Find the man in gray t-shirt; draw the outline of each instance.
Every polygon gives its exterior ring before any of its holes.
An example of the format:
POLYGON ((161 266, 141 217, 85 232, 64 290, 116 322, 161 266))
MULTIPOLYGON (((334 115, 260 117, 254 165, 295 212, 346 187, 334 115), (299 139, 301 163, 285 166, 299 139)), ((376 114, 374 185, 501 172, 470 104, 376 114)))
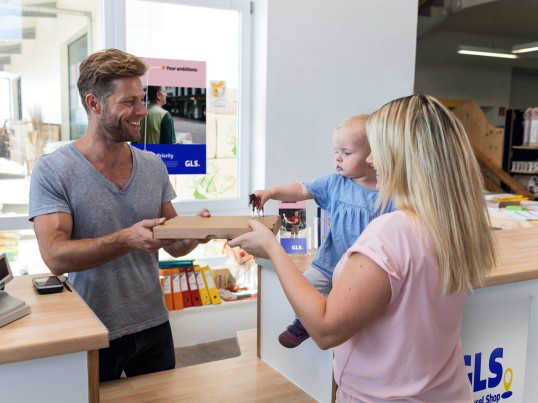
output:
MULTIPOLYGON (((80 66, 78 89, 89 119, 88 131, 82 138, 38 159, 32 174, 30 192, 30 215, 43 259, 54 275, 69 273, 69 279, 76 290, 109 330, 110 347, 99 351, 100 382, 119 378, 123 372, 129 376, 175 368, 175 357, 171 330, 159 280, 157 251, 162 247, 173 256, 183 256, 199 245, 197 240, 159 240, 153 238, 152 228, 177 215, 171 201, 176 197, 163 162, 156 154, 135 149, 126 142, 138 141, 140 134, 140 122, 147 112, 143 102, 144 94, 140 78, 148 69, 141 59, 115 49, 109 49, 89 55, 80 66)), ((198 215, 209 216, 209 210, 203 209, 198 215)))

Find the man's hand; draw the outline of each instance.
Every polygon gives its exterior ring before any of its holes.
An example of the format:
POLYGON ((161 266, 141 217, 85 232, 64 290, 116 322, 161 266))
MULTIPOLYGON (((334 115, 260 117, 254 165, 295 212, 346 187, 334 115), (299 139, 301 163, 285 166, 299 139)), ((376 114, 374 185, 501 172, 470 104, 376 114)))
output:
POLYGON ((160 218, 143 220, 135 224, 129 228, 129 234, 127 240, 128 245, 133 249, 142 250, 151 253, 156 253, 160 248, 168 246, 174 243, 174 240, 164 239, 162 240, 153 238, 153 229, 155 226, 163 224, 166 220, 166 218, 162 217, 160 218))
MULTIPOLYGON (((189 253, 200 244, 205 244, 209 242, 212 238, 207 238, 205 239, 185 239, 169 240, 167 241, 172 241, 165 246, 166 252, 175 257, 183 256, 189 253)), ((206 217, 211 217, 210 211, 206 208, 204 208, 198 212, 196 216, 206 217)))

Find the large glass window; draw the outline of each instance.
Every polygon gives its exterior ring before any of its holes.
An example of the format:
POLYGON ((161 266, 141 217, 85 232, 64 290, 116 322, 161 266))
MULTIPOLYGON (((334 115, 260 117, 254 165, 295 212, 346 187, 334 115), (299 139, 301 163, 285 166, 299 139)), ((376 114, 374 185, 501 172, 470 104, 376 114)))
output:
MULTIPOLYGON (((102 1, 64 0, 60 2, 42 2, 34 0, 0 1, 0 128, 0 251, 6 251, 15 274, 41 273, 47 270, 41 259, 31 224, 28 220, 29 183, 34 163, 41 155, 56 148, 60 145, 77 137, 71 129, 80 123, 80 116, 70 112, 69 94, 70 84, 70 63, 75 63, 92 51, 103 47, 102 28, 102 1)), ((87 119, 84 112, 84 125, 87 119)))
POLYGON ((191 88, 186 91, 169 91, 165 108, 173 114, 177 142, 187 139, 187 143, 179 146, 185 147, 198 142, 206 142, 206 174, 186 175, 172 175, 171 180, 178 194, 179 210, 185 212, 190 204, 195 210, 201 203, 187 203, 202 199, 204 206, 215 206, 221 209, 245 208, 246 201, 248 175, 239 175, 248 171, 249 156, 247 152, 239 152, 248 149, 248 113, 245 109, 249 76, 249 59, 248 30, 250 18, 250 3, 246 1, 199 1, 195 2, 173 1, 127 0, 125 4, 125 47, 128 52, 144 58, 206 62, 206 82, 203 91, 191 88), (231 8, 222 8, 223 4, 231 8))
POLYGON ((14 271, 25 272, 27 267, 42 269, 33 231, 27 215, 30 177, 34 163, 40 156, 80 137, 86 130, 87 121, 75 87, 80 62, 87 54, 108 47, 123 49, 142 57, 203 61, 207 67, 206 83, 200 88, 166 88, 167 94, 174 101, 171 105, 175 117, 183 122, 178 131, 178 138, 186 144, 202 137, 206 145, 207 173, 202 175, 172 175, 171 179, 179 196, 175 208, 182 214, 189 214, 203 207, 226 214, 244 213, 247 207, 250 135, 249 107, 250 57, 250 2, 246 0, 109 0, 103 1, 65 0, 49 3, 32 0, 0 2, 0 96, 0 249, 9 249, 14 271), (195 135, 202 126, 204 136, 195 135))

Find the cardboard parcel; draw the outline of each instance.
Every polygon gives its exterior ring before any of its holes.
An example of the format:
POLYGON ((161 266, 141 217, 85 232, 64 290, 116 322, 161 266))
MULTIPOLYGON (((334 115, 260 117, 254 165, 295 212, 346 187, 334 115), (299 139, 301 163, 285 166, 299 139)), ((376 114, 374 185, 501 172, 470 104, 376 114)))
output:
POLYGON ((248 223, 251 219, 257 220, 267 226, 276 235, 280 228, 280 216, 268 216, 256 218, 252 218, 249 216, 214 216, 210 217, 190 216, 178 216, 160 225, 153 228, 153 234, 155 239, 205 239, 209 237, 211 239, 232 239, 244 233, 252 231, 248 223))

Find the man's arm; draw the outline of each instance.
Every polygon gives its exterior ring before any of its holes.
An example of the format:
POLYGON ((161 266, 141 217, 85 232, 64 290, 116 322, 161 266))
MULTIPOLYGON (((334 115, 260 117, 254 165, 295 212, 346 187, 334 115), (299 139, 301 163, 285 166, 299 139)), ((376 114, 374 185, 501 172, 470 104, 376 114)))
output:
POLYGON ((143 250, 149 253, 156 253, 160 248, 172 244, 172 240, 157 240, 153 238, 152 228, 164 222, 165 218, 160 218, 144 220, 130 227, 98 238, 91 239, 71 240, 73 224, 71 215, 67 213, 54 213, 34 217, 34 228, 42 258, 53 274, 60 275, 69 272, 77 272, 92 268, 109 262, 133 250, 143 250))

